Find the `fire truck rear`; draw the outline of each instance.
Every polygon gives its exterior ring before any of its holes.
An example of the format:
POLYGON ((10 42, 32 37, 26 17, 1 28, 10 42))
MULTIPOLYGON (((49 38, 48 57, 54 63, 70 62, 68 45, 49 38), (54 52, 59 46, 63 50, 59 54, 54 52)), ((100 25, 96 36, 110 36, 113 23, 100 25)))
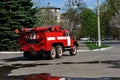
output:
POLYGON ((76 41, 75 40, 74 41, 70 35, 69 37, 69 32, 66 30, 61 28, 61 26, 46 26, 42 27, 28 28, 23 28, 21 33, 20 36, 20 50, 23 51, 24 57, 32 58, 35 57, 41 57, 39 58, 47 57, 51 59, 59 58, 62 57, 64 51, 69 51, 72 56, 76 55, 77 51, 77 47, 78 45, 76 41))

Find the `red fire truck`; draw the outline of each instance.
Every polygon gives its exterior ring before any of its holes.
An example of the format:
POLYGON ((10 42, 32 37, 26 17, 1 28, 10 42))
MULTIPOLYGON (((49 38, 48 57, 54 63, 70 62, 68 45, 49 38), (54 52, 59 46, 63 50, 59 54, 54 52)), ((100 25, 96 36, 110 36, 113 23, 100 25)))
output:
POLYGON ((59 58, 62 57, 64 51, 69 51, 71 56, 76 55, 77 51, 77 47, 78 45, 76 41, 72 39, 72 37, 70 36, 68 31, 64 29, 60 26, 43 26, 43 27, 27 28, 23 28, 21 33, 20 34, 20 43, 19 41, 20 46, 20 50, 24 52, 24 57, 32 58, 35 57, 49 57, 51 59, 59 58))

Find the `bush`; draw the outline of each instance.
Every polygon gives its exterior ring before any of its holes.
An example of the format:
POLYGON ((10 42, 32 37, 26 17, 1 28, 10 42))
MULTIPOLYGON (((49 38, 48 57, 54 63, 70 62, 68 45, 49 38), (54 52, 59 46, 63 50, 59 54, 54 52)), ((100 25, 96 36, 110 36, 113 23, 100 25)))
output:
POLYGON ((96 49, 109 47, 109 45, 105 44, 101 44, 100 48, 97 43, 93 42, 87 42, 85 43, 90 50, 96 49))

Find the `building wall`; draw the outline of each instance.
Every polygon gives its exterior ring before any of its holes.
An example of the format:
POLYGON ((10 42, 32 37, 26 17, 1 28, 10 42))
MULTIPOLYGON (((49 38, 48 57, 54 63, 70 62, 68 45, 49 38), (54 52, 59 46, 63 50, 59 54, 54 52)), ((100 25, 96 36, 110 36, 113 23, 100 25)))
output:
POLYGON ((61 22, 60 16, 61 18, 60 9, 61 8, 57 8, 51 7, 49 8, 41 8, 43 13, 44 12, 47 10, 49 10, 51 12, 53 19, 57 22, 61 22))

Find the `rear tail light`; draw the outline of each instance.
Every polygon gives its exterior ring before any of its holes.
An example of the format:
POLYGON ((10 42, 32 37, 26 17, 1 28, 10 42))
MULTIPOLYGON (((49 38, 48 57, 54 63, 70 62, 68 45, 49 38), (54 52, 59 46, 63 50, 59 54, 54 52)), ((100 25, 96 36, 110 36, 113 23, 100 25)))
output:
POLYGON ((34 47, 32 46, 31 45, 29 50, 31 51, 34 51, 34 47))

